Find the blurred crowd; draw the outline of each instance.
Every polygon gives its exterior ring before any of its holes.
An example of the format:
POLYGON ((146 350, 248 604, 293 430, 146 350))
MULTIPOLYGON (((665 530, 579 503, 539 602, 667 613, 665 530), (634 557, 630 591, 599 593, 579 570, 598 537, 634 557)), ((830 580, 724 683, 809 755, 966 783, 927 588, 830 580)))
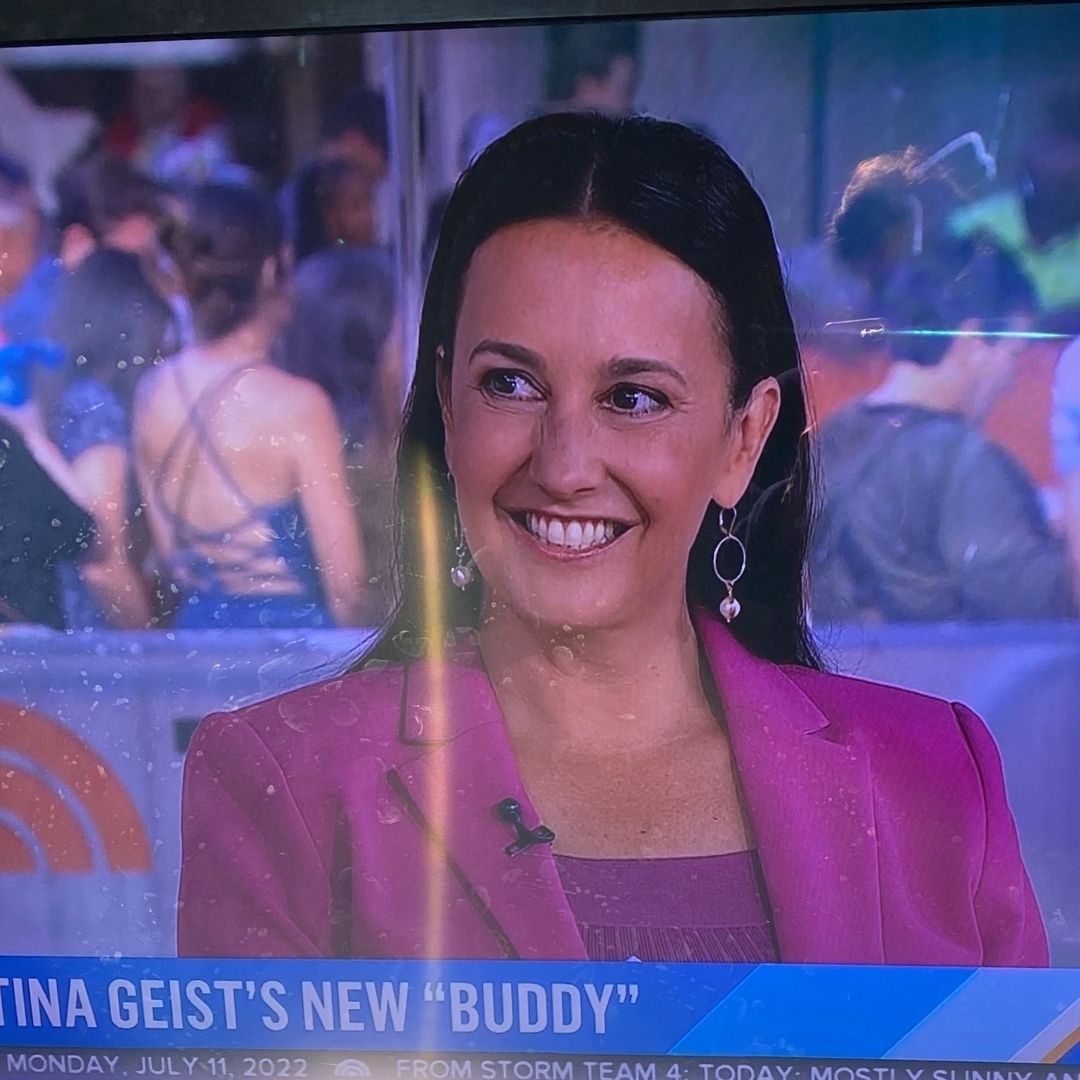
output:
MULTIPOLYGON (((219 110, 188 91, 181 72, 165 69, 136 73, 130 99, 90 150, 54 178, 46 198, 28 163, 0 154, 0 620, 74 629, 373 625, 391 608, 393 452, 405 372, 394 252, 379 218, 389 170, 388 112, 379 92, 360 85, 324 112, 317 148, 280 186, 234 163, 219 110)), ((978 133, 966 133, 936 152, 904 146, 857 164, 822 237, 785 254, 792 304, 805 352, 820 461, 819 517, 810 561, 815 622, 965 622, 1072 618, 1080 599, 1080 343, 1080 235, 1080 88, 1068 87, 1047 97, 1042 126, 1031 133, 1019 173, 976 198, 964 187, 962 162, 993 163, 978 133), (1028 453, 1029 428, 1001 423, 1002 410, 1032 416, 1022 380, 1034 368, 1046 372, 1044 437, 1056 455, 1048 467, 1028 453)), ((634 105, 642 28, 632 23, 549 27, 546 108, 629 111, 634 105)), ((464 127, 457 156, 460 169, 511 124, 494 110, 475 114, 464 127)), ((449 191, 429 201, 423 257, 430 258, 449 191)))
POLYGON ((1041 126, 1030 134, 1019 173, 1004 190, 972 199, 959 180, 967 154, 994 168, 979 133, 969 132, 929 156, 913 147, 865 160, 855 168, 823 238, 791 254, 789 287, 808 362, 817 423, 821 494, 810 573, 814 618, 822 624, 1023 621, 1074 617, 1080 596, 1080 349, 1063 346, 1080 333, 1080 86, 1067 86, 1048 94, 1041 126), (1026 376, 1037 365, 1056 383, 1052 407, 1040 416, 1037 385, 1026 376), (1049 435, 1032 429, 1033 421, 1050 430, 1056 459, 1042 476, 1031 446, 1049 435), (1009 425, 993 425, 1008 401, 1009 425))
POLYGON ((174 117, 120 114, 94 147, 56 177, 47 214, 23 162, 0 158, 0 620, 74 629, 173 627, 309 627, 371 624, 390 608, 392 448, 402 394, 397 288, 391 252, 378 242, 374 201, 388 162, 386 111, 381 95, 361 86, 327 112, 318 150, 281 192, 232 163, 213 108, 185 97, 170 72, 150 72, 135 81, 174 117))

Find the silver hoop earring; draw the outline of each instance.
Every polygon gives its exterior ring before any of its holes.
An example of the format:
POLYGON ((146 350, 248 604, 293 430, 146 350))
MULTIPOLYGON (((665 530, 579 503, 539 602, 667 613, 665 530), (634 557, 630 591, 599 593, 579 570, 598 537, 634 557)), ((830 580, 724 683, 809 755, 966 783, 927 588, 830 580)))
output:
POLYGON ((747 567, 747 555, 744 543, 733 533, 737 512, 735 508, 730 508, 731 514, 730 522, 725 521, 725 515, 728 508, 721 507, 719 513, 719 524, 721 536, 713 551, 713 568, 716 578, 726 587, 727 595, 719 603, 719 613, 729 625, 740 613, 741 605, 734 595, 734 586, 743 576, 747 567), (734 544, 739 561, 737 572, 731 577, 725 577, 719 566, 721 551, 725 544, 734 544))
POLYGON ((474 576, 471 561, 459 519, 455 511, 455 552, 457 561, 450 571, 450 579, 453 585, 463 591, 472 583, 474 576))

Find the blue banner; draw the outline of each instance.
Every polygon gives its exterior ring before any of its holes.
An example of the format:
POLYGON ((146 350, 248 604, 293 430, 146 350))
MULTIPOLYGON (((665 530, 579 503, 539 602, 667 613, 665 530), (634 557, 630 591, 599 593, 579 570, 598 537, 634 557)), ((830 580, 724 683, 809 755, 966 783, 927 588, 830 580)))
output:
POLYGON ((10 957, 0 960, 0 1046, 77 1048, 314 1051, 652 1055, 815 1059, 1067 1062, 1080 1042, 1080 971, 935 968, 886 968, 443 961, 224 961, 10 957))

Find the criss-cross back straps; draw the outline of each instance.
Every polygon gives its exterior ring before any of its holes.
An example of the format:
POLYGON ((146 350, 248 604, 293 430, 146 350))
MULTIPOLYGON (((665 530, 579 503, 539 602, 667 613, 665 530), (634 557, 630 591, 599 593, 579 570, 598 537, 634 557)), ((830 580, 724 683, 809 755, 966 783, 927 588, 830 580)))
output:
POLYGON ((228 371, 192 399, 177 369, 173 371, 178 391, 185 406, 185 419, 167 448, 156 471, 156 483, 160 504, 179 532, 200 534, 207 538, 219 539, 223 533, 235 531, 257 516, 260 509, 240 487, 214 443, 208 424, 222 404, 224 395, 253 367, 245 365, 228 371), (200 530, 187 519, 185 512, 193 481, 196 461, 201 453, 248 513, 228 529, 200 530), (164 480, 174 460, 179 454, 186 439, 188 448, 181 477, 180 490, 175 507, 170 507, 162 491, 164 480))

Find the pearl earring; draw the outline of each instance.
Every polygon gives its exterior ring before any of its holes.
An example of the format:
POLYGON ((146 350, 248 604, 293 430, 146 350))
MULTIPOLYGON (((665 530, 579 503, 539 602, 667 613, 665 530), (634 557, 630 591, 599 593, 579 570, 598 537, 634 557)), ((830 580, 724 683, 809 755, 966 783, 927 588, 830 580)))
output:
POLYGON ((472 567, 459 519, 455 512, 455 551, 457 562, 450 570, 450 579, 453 585, 463 591, 472 583, 474 576, 472 567))
POLYGON ((747 567, 747 555, 745 546, 733 532, 737 510, 731 507, 731 518, 729 523, 724 519, 727 508, 721 507, 719 513, 719 524, 721 536, 714 549, 713 556, 713 567, 715 576, 726 588, 727 594, 719 603, 719 613, 729 625, 741 612, 741 605, 734 595, 734 586, 743 576, 747 567), (739 562, 737 572, 731 577, 725 577, 719 566, 721 551, 725 544, 734 544, 739 562))

